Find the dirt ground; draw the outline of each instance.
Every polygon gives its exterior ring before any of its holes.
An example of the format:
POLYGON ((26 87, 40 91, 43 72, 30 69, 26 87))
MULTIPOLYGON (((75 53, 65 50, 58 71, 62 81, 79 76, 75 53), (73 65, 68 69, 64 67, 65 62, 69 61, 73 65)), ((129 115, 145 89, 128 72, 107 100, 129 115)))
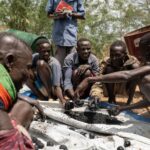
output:
MULTIPOLYGON (((132 110, 132 111, 145 117, 150 118, 150 107, 146 107, 148 108, 136 109, 132 110)), ((132 104, 133 103, 135 103, 143 99, 142 94, 141 94, 139 89, 137 86, 136 90, 133 100, 132 104)), ((128 96, 126 96, 118 95, 116 100, 117 102, 117 104, 121 105, 125 105, 126 101, 127 103, 128 96)), ((102 99, 103 101, 107 101, 108 99, 108 97, 103 97, 102 99)))

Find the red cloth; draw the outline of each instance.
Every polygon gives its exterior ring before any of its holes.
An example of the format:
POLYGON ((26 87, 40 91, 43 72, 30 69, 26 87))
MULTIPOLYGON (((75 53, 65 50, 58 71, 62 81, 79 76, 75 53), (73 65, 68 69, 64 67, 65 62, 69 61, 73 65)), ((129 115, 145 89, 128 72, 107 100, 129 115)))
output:
MULTIPOLYGON (((18 131, 19 130, 15 128, 10 130, 5 131, 5 130, 0 131, 0 150, 34 150, 34 147, 31 140, 23 134, 22 133, 18 131)), ((15 121, 13 121, 13 126, 15 127, 17 124, 16 125, 15 121)))

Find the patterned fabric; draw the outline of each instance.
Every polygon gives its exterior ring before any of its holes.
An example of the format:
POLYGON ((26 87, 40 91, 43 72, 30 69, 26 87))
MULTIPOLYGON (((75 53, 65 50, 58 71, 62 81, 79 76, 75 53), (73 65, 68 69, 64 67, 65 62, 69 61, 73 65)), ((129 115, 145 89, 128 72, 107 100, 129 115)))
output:
POLYGON ((21 133, 16 129, 11 129, 11 130, 4 132, 5 131, 0 131, 0 150, 34 150, 34 147, 31 140, 29 140, 26 136, 21 133))
POLYGON ((0 97, 1 109, 8 110, 9 106, 13 105, 12 104, 12 101, 10 96, 6 89, 5 89, 1 83, 0 84, 0 97))
POLYGON ((17 94, 15 87, 11 78, 4 66, 1 63, 0 65, 0 99, 1 103, 3 102, 4 109, 6 110, 10 109, 9 108, 15 100, 16 96, 16 92, 17 94))

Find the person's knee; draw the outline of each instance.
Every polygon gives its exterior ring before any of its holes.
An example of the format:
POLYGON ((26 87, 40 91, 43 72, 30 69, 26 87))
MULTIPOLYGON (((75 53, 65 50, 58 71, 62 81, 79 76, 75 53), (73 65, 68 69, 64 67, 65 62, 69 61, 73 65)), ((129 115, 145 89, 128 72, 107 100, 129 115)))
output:
POLYGON ((42 68, 47 66, 47 64, 44 60, 41 60, 37 61, 37 68, 42 69, 42 68))
POLYGON ((28 128, 33 118, 34 110, 33 112, 32 106, 28 103, 24 101, 21 101, 21 100, 17 102, 14 106, 10 113, 10 115, 11 117, 16 119, 21 125, 27 128, 28 128))
POLYGON ((89 70, 87 70, 83 76, 84 78, 89 77, 93 76, 92 75, 92 72, 89 70))
POLYGON ((42 73, 42 77, 44 73, 45 75, 46 73, 49 74, 51 74, 51 71, 48 63, 47 63, 43 60, 41 60, 37 62, 37 68, 36 68, 39 75, 40 73, 40 77, 42 73))

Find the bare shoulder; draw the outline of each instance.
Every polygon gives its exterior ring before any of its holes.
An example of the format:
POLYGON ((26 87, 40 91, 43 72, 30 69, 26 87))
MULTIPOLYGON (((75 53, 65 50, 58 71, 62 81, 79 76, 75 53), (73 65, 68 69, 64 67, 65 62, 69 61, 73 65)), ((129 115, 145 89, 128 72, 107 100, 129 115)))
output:
POLYGON ((141 83, 146 84, 144 83, 150 84, 150 74, 145 75, 142 79, 141 82, 141 83))

